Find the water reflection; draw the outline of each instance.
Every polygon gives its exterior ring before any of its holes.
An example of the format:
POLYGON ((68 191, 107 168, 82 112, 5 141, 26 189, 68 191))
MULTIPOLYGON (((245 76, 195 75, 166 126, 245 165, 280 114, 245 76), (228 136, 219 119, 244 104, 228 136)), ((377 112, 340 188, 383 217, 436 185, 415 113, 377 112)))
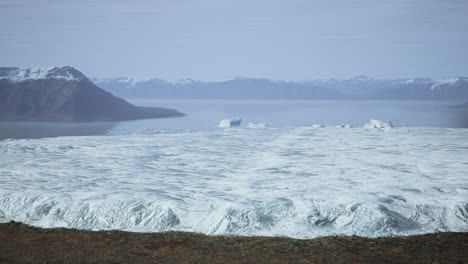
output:
POLYGON ((107 122, 85 123, 54 123, 32 122, 0 122, 0 140, 6 139, 33 138, 53 137, 62 136, 77 136, 100 135, 107 134, 118 122, 107 122))
POLYGON ((72 123, 11 122, 0 122, 0 139, 13 138, 39 138, 46 137, 69 136, 108 135, 123 135, 137 133, 144 131, 203 130, 215 129, 222 118, 241 117, 243 122, 266 123, 271 127, 277 128, 291 126, 309 126, 313 124, 335 125, 348 124, 355 126, 361 126, 370 119, 390 120, 397 126, 417 126, 463 128, 468 127, 468 109, 449 107, 460 103, 458 102, 404 101, 354 101, 270 100, 152 100, 129 100, 134 104, 144 106, 153 106, 173 108, 188 114, 187 116, 174 118, 149 119, 118 122, 72 123))

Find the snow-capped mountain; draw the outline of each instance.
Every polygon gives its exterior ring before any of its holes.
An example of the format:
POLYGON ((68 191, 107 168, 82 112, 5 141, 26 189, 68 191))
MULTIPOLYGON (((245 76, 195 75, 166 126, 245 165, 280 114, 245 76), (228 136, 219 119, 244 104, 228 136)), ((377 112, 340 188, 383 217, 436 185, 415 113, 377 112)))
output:
POLYGON ((82 73, 70 66, 64 66, 66 67, 61 67, 39 68, 41 67, 33 68, 26 68, 8 67, 0 68, 0 80, 6 80, 12 82, 20 82, 29 80, 58 79, 63 79, 69 81, 75 81, 87 79, 82 73))
POLYGON ((16 68, 0 68, 0 121, 47 121, 56 122, 65 121, 69 122, 100 121, 112 121, 164 117, 179 116, 184 115, 173 109, 141 107, 135 106, 105 91, 98 87, 82 73, 71 66, 62 67, 26 69, 16 68))
POLYGON ((240 77, 220 82, 202 82, 189 79, 175 82, 170 82, 159 79, 152 79, 144 81, 137 81, 127 78, 104 79, 94 78, 93 81, 100 87, 118 96, 137 98, 200 98, 257 99, 340 99, 363 100, 459 100, 468 99, 468 78, 454 78, 443 80, 435 80, 427 78, 381 79, 375 79, 364 76, 348 79, 327 79, 298 82, 286 81, 276 81, 260 78, 250 78, 240 77))

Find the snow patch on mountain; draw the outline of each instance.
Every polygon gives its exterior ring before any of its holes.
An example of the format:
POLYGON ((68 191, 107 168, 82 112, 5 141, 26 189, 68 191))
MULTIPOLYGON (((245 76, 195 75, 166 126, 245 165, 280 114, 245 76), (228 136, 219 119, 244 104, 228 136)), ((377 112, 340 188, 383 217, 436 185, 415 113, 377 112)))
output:
POLYGON ((0 67, 0 80, 7 80, 11 82, 20 82, 29 80, 52 79, 64 79, 68 81, 79 80, 85 79, 86 77, 74 68, 67 66, 62 67, 42 67, 28 68, 6 67, 0 67))
POLYGON ((459 81, 461 79, 459 78, 447 78, 449 79, 438 80, 435 84, 430 87, 430 91, 431 90, 433 91, 439 87, 446 85, 451 85, 459 81))

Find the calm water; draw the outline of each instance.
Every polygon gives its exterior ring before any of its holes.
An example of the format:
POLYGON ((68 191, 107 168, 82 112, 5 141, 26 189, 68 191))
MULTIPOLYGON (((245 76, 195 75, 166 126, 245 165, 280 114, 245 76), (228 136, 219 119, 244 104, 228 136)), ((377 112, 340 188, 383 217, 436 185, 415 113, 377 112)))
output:
POLYGON ((457 127, 467 127, 467 115, 461 113, 461 109, 450 108, 446 106, 457 104, 456 102, 396 101, 335 101, 245 100, 154 100, 129 99, 131 103, 143 106, 155 106, 175 108, 189 115, 180 118, 140 120, 121 122, 81 123, 49 123, 27 122, 0 122, 0 139, 11 138, 33 138, 80 135, 95 135, 141 133, 146 131, 203 130, 216 128, 221 119, 233 117, 241 117, 245 126, 248 122, 259 123, 267 123, 270 127, 307 126, 314 124, 336 125, 345 124, 356 126, 361 126, 370 119, 390 120, 397 126, 457 127))

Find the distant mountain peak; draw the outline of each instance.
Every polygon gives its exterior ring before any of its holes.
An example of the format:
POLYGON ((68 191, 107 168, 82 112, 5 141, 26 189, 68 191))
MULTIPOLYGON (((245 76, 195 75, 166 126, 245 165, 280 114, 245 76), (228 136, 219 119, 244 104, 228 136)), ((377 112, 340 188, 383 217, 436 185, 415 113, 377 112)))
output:
POLYGON ((357 76, 351 79, 351 80, 358 81, 368 81, 373 79, 366 75, 360 75, 358 76, 357 76))
POLYGON ((132 78, 126 77, 106 77, 102 78, 98 77, 91 77, 90 79, 94 82, 106 82, 123 83, 133 83, 136 81, 132 78))
POLYGON ((196 80, 189 78, 182 78, 184 79, 179 79, 174 82, 171 83, 175 84, 191 84, 197 82, 196 80))
POLYGON ((11 82, 20 82, 28 80, 53 79, 65 79, 70 81, 77 80, 84 80, 88 78, 85 75, 71 66, 65 66, 61 67, 42 67, 28 68, 6 67, 0 67, 0 79, 5 79, 11 82))
POLYGON ((458 100, 468 98, 468 78, 451 78, 440 80, 419 77, 413 78, 381 79, 364 76, 342 79, 334 78, 303 81, 284 81, 261 78, 238 77, 222 81, 194 81, 190 78, 172 82, 156 79, 126 83, 116 80, 112 82, 103 80, 93 79, 97 85, 119 96, 131 98, 211 98, 218 99, 222 98, 257 99, 312 99, 393 100, 458 100))

